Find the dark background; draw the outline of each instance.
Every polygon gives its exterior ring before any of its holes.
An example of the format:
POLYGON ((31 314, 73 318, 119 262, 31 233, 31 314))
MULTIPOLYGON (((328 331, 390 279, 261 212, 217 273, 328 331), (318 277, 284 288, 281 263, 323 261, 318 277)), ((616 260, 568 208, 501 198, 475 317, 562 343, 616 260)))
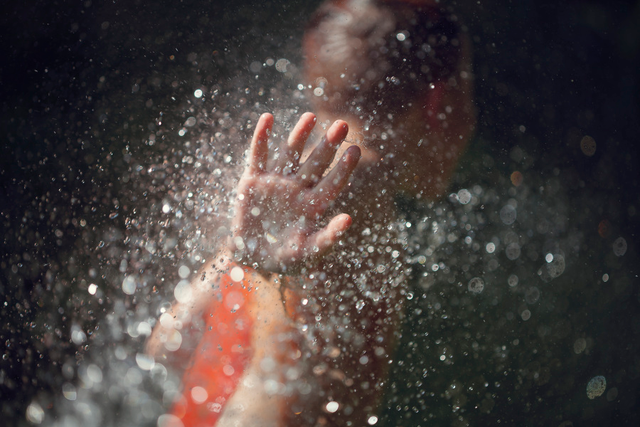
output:
MULTIPOLYGON (((410 303, 449 306, 447 318, 426 309, 425 323, 410 315, 401 350, 405 361, 394 369, 393 386, 383 418, 389 425, 586 425, 638 425, 640 401, 640 327, 637 240, 640 197, 637 174, 640 88, 640 3, 636 1, 460 1, 456 4, 473 40, 479 122, 476 139, 464 159, 454 187, 481 180, 501 194, 503 183, 518 168, 513 149, 521 146, 533 161, 527 168, 533 181, 556 177, 566 220, 581 232, 581 249, 562 280, 541 294, 546 305, 533 320, 513 328, 499 322, 514 300, 504 297, 496 304, 474 304, 473 313, 486 313, 479 322, 471 322, 467 310, 457 311, 451 302, 455 293, 437 284, 430 297, 410 303), (480 343, 476 358, 434 370, 416 386, 424 366, 430 368, 430 362, 419 361, 417 345, 429 354, 429 338, 416 339, 415 331, 428 331, 449 343, 450 351, 464 353, 466 332, 480 343), (617 393, 591 401, 586 398, 585 385, 594 375, 604 375, 617 393), (596 140, 596 154, 586 157, 579 147, 585 134, 596 140), (622 235, 629 246, 623 257, 613 255, 610 245, 622 235), (453 383, 468 391, 460 409, 452 410, 457 395, 449 390, 453 383), (501 366, 490 358, 517 338, 501 366), (578 356, 572 348, 576 336, 587 339, 587 350, 578 356), (612 278, 604 284, 600 279, 605 272, 612 278)), ((198 84, 210 86, 246 72, 252 61, 284 57, 299 64, 298 46, 304 23, 319 1, 184 1, 164 2, 120 1, 11 1, 3 3, 0 24, 0 226, 3 238, 0 253, 0 411, 8 426, 24 422, 26 408, 36 397, 45 409, 53 403, 67 377, 62 374, 64 363, 81 363, 97 343, 79 345, 70 338, 75 325, 91 336, 104 318, 114 312, 115 298, 106 293, 99 303, 87 297, 85 277, 106 289, 117 269, 117 254, 98 251, 111 228, 110 214, 136 204, 128 192, 133 184, 132 157, 160 163, 173 148, 169 142, 150 148, 144 139, 157 128, 161 111, 170 123, 181 120, 179 106, 198 84)))

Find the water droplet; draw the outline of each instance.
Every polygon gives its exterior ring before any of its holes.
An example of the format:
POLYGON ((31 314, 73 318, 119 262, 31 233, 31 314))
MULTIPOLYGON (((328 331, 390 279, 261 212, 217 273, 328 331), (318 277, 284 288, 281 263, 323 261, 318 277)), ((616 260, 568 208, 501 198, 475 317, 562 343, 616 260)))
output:
POLYGON ((518 259, 521 253, 521 251, 520 247, 518 243, 510 243, 505 250, 505 253, 508 259, 513 261, 514 260, 518 259))
POLYGON ((500 211, 500 218, 505 225, 510 225, 514 223, 517 217, 517 212, 515 208, 511 205, 507 203, 500 211))
POLYGON ((586 135, 582 139, 580 143, 580 147, 584 155, 588 156, 592 156, 595 154, 596 150, 596 143, 594 139, 590 136, 586 135))
POLYGON ((594 399, 597 397, 601 396, 604 392, 606 388, 606 378, 603 376, 594 376, 589 382, 586 390, 588 399, 594 399))
POLYGON ((130 275, 125 277, 122 283, 122 289, 124 293, 128 295, 132 295, 135 293, 137 285, 136 282, 136 278, 132 275, 130 275))
POLYGON ((243 280, 244 278, 244 272, 242 268, 237 266, 231 269, 230 275, 231 279, 235 282, 239 282, 243 280))
POLYGON ((208 398, 208 392, 202 387, 198 386, 191 388, 191 397, 194 402, 198 404, 204 403, 208 398))
POLYGON ((460 189, 457 194, 459 203, 463 204, 464 205, 468 204, 471 200, 472 196, 468 189, 464 189, 460 189))
POLYGON ((335 401, 331 401, 326 404, 326 411, 330 413, 335 413, 339 408, 339 403, 335 401))
POLYGON ((620 257, 624 256, 627 250, 627 244, 626 240, 622 237, 619 237, 614 241, 613 246, 613 250, 615 255, 619 257, 620 257))
POLYGON ((174 296, 178 302, 183 303, 187 303, 191 301, 192 295, 192 291, 189 282, 186 280, 181 280, 176 286, 174 290, 174 296))
POLYGON ((582 353, 586 348, 587 344, 586 340, 583 338, 578 338, 574 343, 574 351, 577 355, 578 354, 582 353))
POLYGON ((44 419, 44 412, 41 406, 36 402, 32 402, 28 407, 26 411, 26 417, 28 422, 35 424, 41 424, 44 419))
POLYGON ((178 274, 181 279, 185 279, 189 277, 190 273, 190 271, 189 267, 183 265, 179 267, 178 274))
POLYGON ((67 400, 74 401, 77 399, 77 394, 76 389, 73 385, 69 383, 65 383, 62 387, 62 391, 63 395, 67 400))
POLYGON ((285 73, 287 70, 287 68, 290 63, 290 61, 284 58, 280 58, 275 64, 275 67, 278 72, 285 73))
POLYGON ((477 277, 473 277, 469 282, 468 286, 468 290, 473 293, 477 294, 481 293, 484 289, 484 282, 481 278, 477 277))
POLYGON ((149 371, 150 370, 154 367, 155 363, 155 361, 153 357, 143 353, 137 353, 135 357, 136 362, 139 368, 145 371, 149 371))
POLYGON ((88 289, 88 293, 91 295, 95 295, 97 291, 98 287, 97 285, 92 283, 92 284, 89 285, 88 289))

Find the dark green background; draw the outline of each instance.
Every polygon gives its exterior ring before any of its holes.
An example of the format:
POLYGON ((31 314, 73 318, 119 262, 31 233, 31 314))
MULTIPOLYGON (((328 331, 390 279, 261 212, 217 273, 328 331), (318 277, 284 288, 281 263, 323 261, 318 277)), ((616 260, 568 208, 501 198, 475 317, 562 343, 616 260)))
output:
MULTIPOLYGON (((640 313, 637 244, 640 197, 638 181, 640 119, 640 3, 632 1, 459 1, 456 6, 472 35, 479 121, 476 139, 463 161, 455 186, 481 179, 488 185, 508 177, 516 167, 509 156, 514 145, 526 148, 536 163, 530 170, 542 179, 561 172, 567 216, 584 232, 583 251, 562 283, 543 292, 550 316, 508 329, 499 322, 511 301, 505 298, 495 306, 477 304, 472 311, 486 313, 479 322, 470 321, 469 312, 450 306, 448 318, 409 316, 395 374, 384 419, 392 425, 638 425, 640 401, 640 313), (411 338, 416 331, 431 332, 462 352, 463 330, 481 342, 480 359, 454 364, 452 369, 435 369, 419 388, 415 384, 422 368, 431 366, 417 355, 429 352, 429 338, 411 338), (503 387, 470 394, 462 413, 453 413, 445 390, 454 382, 465 385, 504 381, 503 387), (596 374, 607 376, 608 388, 618 388, 617 399, 589 401, 584 390, 589 379, 596 374), (566 327, 596 341, 589 354, 575 359, 566 327), (516 337, 520 340, 499 372, 487 355, 516 337), (610 273, 612 280, 598 290, 585 286, 581 272, 610 273), (629 246, 624 258, 611 256, 611 242, 622 234, 629 246), (587 134, 598 143, 595 156, 583 156, 578 143, 587 134), (611 232, 603 238, 598 235, 598 223, 607 219, 611 232), (525 379, 533 371, 548 376, 544 383, 525 379), (552 332, 538 333, 543 326, 552 332)), ((63 382, 60 364, 70 356, 80 363, 90 349, 74 346, 68 339, 72 320, 91 330, 111 311, 109 300, 99 306, 76 293, 75 272, 102 265, 91 253, 102 232, 113 198, 126 198, 127 183, 119 178, 127 171, 127 155, 161 157, 167 145, 150 149, 141 142, 160 112, 176 110, 173 98, 187 97, 197 82, 209 86, 246 71, 252 61, 283 57, 300 63, 299 42, 304 23, 318 1, 104 1, 4 1, 0 21, 0 228, 3 234, 0 255, 0 413, 8 426, 24 422, 24 410, 34 397, 57 395, 63 382), (187 59, 190 52, 208 52, 195 63, 187 59), (73 219, 82 217, 90 226, 82 227, 73 219), (165 83, 172 80, 180 82, 177 89, 165 83), (47 342, 48 332, 58 342, 47 342)), ((449 304, 455 292, 436 287, 429 303, 449 304)), ((415 298, 409 308, 424 304, 415 298)))

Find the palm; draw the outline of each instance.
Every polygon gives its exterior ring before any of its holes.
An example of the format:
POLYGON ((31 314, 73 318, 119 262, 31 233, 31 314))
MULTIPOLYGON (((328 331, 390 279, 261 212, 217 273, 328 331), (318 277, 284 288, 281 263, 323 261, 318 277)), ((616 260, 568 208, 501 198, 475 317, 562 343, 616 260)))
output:
POLYGON ((233 225, 232 247, 247 260, 258 264, 260 268, 276 272, 287 272, 328 251, 352 222, 347 214, 337 215, 324 227, 319 226, 326 210, 347 182, 359 158, 359 148, 353 147, 346 151, 340 162, 324 176, 340 144, 346 135, 346 123, 338 122, 328 131, 326 137, 302 165, 298 162, 309 133, 315 123, 315 117, 311 114, 305 114, 296 125, 280 158, 274 161, 271 170, 267 170, 268 157, 267 136, 273 121, 271 115, 263 115, 258 124, 252 141, 248 165, 238 185, 238 197, 233 225))

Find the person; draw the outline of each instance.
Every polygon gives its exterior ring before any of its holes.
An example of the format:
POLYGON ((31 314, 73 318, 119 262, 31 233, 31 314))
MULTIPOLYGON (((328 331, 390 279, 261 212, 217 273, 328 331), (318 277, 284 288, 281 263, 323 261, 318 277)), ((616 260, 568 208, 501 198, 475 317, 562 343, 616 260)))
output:
POLYGON ((245 171, 238 183, 234 217, 228 239, 191 285, 190 291, 161 316, 148 342, 147 352, 162 361, 176 355, 176 336, 201 319, 203 334, 195 349, 183 343, 179 360, 190 360, 183 378, 183 392, 170 411, 183 426, 259 426, 371 425, 375 423, 402 316, 408 270, 402 257, 407 234, 395 208, 396 197, 403 193, 428 200, 442 194, 475 125, 469 43, 456 15, 435 1, 334 0, 323 3, 309 23, 303 42, 305 75, 313 91, 314 114, 304 113, 285 142, 278 144, 269 138, 274 119, 269 113, 260 116, 251 142, 245 171), (317 122, 332 124, 317 144, 310 137, 317 122))

